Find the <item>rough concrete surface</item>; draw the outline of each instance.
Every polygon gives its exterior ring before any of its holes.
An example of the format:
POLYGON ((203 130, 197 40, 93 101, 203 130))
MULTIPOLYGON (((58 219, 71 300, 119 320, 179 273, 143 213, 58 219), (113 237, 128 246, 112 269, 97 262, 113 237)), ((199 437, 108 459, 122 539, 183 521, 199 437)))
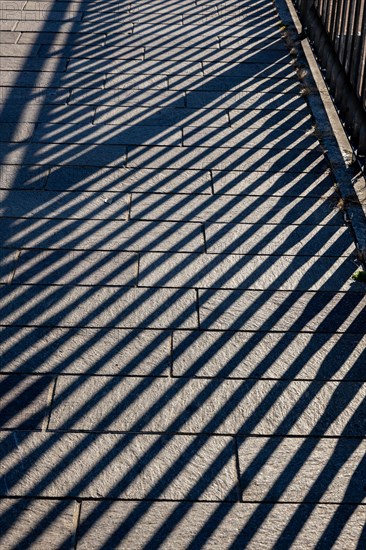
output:
POLYGON ((291 18, 282 0, 78 0, 0 1, 0 157, 0 302, 0 550, 82 550, 311 549, 355 550, 366 547, 366 423, 366 285, 351 278, 359 262, 354 230, 340 201, 339 188, 346 188, 351 169, 340 165, 341 151, 325 149, 318 131, 325 119, 316 90, 307 96, 295 70, 294 58, 281 34, 291 18))

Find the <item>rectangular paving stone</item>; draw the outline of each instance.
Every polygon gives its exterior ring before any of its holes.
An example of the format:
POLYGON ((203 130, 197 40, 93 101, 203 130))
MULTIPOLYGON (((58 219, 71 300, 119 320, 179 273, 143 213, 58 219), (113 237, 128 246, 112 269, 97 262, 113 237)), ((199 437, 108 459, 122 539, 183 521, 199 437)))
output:
POLYGON ((363 472, 362 463, 364 459, 366 442, 362 439, 314 438, 305 438, 250 438, 241 440, 239 448, 239 463, 242 486, 242 497, 245 502, 304 502, 340 503, 344 504, 359 503, 364 502, 364 487, 362 482, 363 472))
POLYGON ((113 108, 100 106, 96 108, 96 114, 94 120, 94 124, 128 125, 133 125, 137 124, 142 127, 155 125, 158 126, 179 126, 188 125, 194 127, 198 127, 208 125, 212 127, 229 127, 229 117, 227 111, 223 109, 200 109, 170 108, 168 107, 163 109, 133 106, 127 107, 119 107, 113 108))
POLYGON ((71 58, 67 66, 68 70, 75 72, 78 71, 100 72, 104 74, 108 69, 108 73, 138 74, 165 75, 173 74, 188 75, 202 74, 202 66, 200 62, 184 61, 180 62, 176 61, 161 61, 157 64, 154 60, 129 60, 107 59, 97 57, 93 59, 77 58, 71 58))
POLYGON ((96 73, 89 74, 83 73, 69 72, 65 73, 60 70, 51 71, 39 72, 32 70, 17 71, 13 70, 3 70, 1 66, 1 71, 0 75, 2 86, 32 87, 37 83, 37 87, 85 87, 102 88, 104 84, 105 79, 104 75, 96 73))
POLYGON ((63 89, 39 87, 32 87, 32 89, 20 87, 4 87, 0 87, 0 104, 6 104, 8 109, 11 107, 18 105, 37 106, 49 104, 50 105, 59 105, 66 104, 69 98, 70 92, 68 89, 63 89))
POLYGON ((150 194, 146 195, 134 193, 132 196, 131 219, 198 221, 216 221, 240 224, 241 223, 261 223, 298 224, 341 225, 342 217, 339 211, 335 209, 330 200, 312 198, 266 197, 249 195, 244 197, 219 195, 211 196, 203 196, 195 195, 187 196, 150 194))
POLYGON ((56 6, 52 6, 52 3, 41 0, 40 2, 26 2, 20 17, 21 21, 42 21, 47 20, 47 22, 80 22, 83 18, 83 12, 76 7, 81 5, 79 4, 71 2, 68 4, 56 2, 56 6))
POLYGON ((142 74, 134 75, 122 74, 108 73, 106 76, 105 85, 106 89, 110 88, 125 89, 131 88, 144 90, 149 89, 155 89, 168 90, 168 80, 166 75, 150 75, 142 74))
POLYGON ((109 544, 117 548, 125 547, 140 550, 154 544, 165 550, 172 548, 187 547, 197 545, 206 550, 215 548, 239 550, 248 545, 259 548, 274 547, 279 544, 298 550, 308 547, 316 548, 327 535, 327 540, 331 540, 334 550, 343 550, 346 546, 350 550, 356 550, 362 534, 366 511, 364 505, 306 504, 265 503, 260 505, 256 503, 201 503, 153 502, 142 505, 139 501, 125 502, 99 502, 84 501, 81 506, 80 528, 78 534, 78 549, 87 550, 94 545, 101 548, 109 544), (329 533, 329 526, 334 526, 336 517, 343 529, 336 529, 329 533))
POLYGON ((248 332, 196 331, 191 332, 181 331, 173 331, 173 375, 189 377, 213 377, 226 378, 275 379, 346 380, 364 381, 366 376, 363 367, 366 355, 365 344, 366 337, 361 334, 338 334, 266 332, 254 333, 248 332))
POLYGON ((314 174, 310 173, 296 174, 284 172, 264 172, 260 171, 242 172, 234 172, 213 170, 213 186, 215 194, 238 195, 246 195, 253 194, 275 196, 290 196, 297 197, 304 196, 323 197, 328 195, 334 194, 335 190, 334 185, 329 173, 325 171, 321 174, 314 174))
POLYGON ((284 41, 275 30, 270 29, 269 32, 261 31, 256 35, 247 37, 243 36, 242 37, 226 35, 219 37, 221 48, 246 49, 257 49, 262 47, 281 50, 284 54, 288 52, 284 41))
POLYGON ((78 285, 135 286, 137 278, 137 266, 138 258, 137 254, 128 252, 86 251, 70 251, 22 250, 18 261, 13 280, 14 284, 78 285))
POLYGON ((1 216, 18 217, 44 218, 49 217, 79 219, 85 218, 102 219, 118 219, 125 220, 127 216, 127 204, 128 198, 125 193, 108 193, 104 194, 95 192, 91 193, 64 193, 41 190, 11 190, 10 192, 0 191, 0 199, 2 202, 2 207, 0 211, 1 216))
POLYGON ((145 144, 160 145, 172 145, 179 146, 182 142, 182 134, 180 129, 176 128, 169 128, 162 126, 151 126, 147 127, 141 126, 117 126, 105 128, 104 126, 81 123, 79 124, 39 124, 33 133, 31 141, 41 143, 84 144, 97 145, 101 144, 108 145, 129 145, 134 144, 141 145, 145 144))
POLYGON ((35 547, 43 548, 62 547, 70 550, 74 545, 74 524, 73 519, 75 503, 71 501, 61 500, 19 499, 2 498, 0 502, 0 529, 1 533, 0 540, 3 548, 16 548, 35 547))
MULTIPOLYGON (((261 6, 256 6, 254 4, 252 8, 255 13, 242 12, 237 9, 229 13, 224 8, 222 12, 218 5, 218 17, 213 17, 210 15, 203 17, 203 23, 209 25, 217 27, 220 35, 224 34, 226 27, 232 26, 233 29, 243 27, 242 36, 246 34, 255 36, 260 35, 267 26, 268 30, 268 35, 271 36, 276 32, 277 36, 279 36, 278 22, 277 24, 277 29, 275 25, 276 23, 275 18, 277 14, 271 11, 271 13, 266 10, 261 10, 261 6)), ((229 28, 227 29, 225 34, 229 35, 233 34, 238 35, 239 31, 235 30, 232 34, 229 28)), ((187 18, 184 18, 184 22, 186 22, 187 18)))
MULTIPOLYGON (((223 20, 223 21, 212 19, 211 15, 206 13, 193 13, 190 11, 182 14, 184 28, 191 33, 193 29, 198 28, 203 33, 215 32, 219 36, 223 36, 227 35, 234 36, 256 36, 265 29, 272 33, 277 32, 278 37, 278 16, 267 13, 258 20, 254 29, 251 21, 243 21, 243 17, 239 20, 231 19, 230 22, 223 20)), ((135 32, 149 32, 151 25, 136 25, 135 32)), ((164 33, 164 25, 162 25, 154 31, 164 33)))
POLYGON ((182 25, 182 16, 178 13, 157 13, 141 12, 135 13, 134 5, 126 3, 118 5, 118 1, 113 4, 115 5, 105 4, 105 8, 91 3, 87 6, 83 6, 84 12, 83 20, 97 25, 99 29, 103 29, 106 33, 118 35, 118 23, 122 23, 131 22, 135 24, 155 24, 158 18, 160 24, 165 24, 182 25), (127 11, 129 9, 132 11, 127 11))
POLYGON ((292 66, 280 64, 269 65, 264 62, 262 63, 250 63, 237 61, 225 62, 225 60, 217 61, 204 61, 202 62, 203 74, 208 75, 240 76, 246 78, 260 77, 261 78, 269 78, 273 79, 273 86, 277 85, 275 79, 294 78, 295 76, 295 72, 292 66))
POLYGON ((2 324, 14 323, 25 326, 61 326, 65 327, 158 328, 197 328, 198 324, 196 305, 196 294, 194 290, 151 289, 111 287, 66 287, 26 286, 1 286, 0 295, 3 300, 2 319, 2 324))
POLYGON ((280 109, 286 111, 300 110, 299 111, 305 110, 306 106, 303 98, 297 92, 287 93, 255 92, 249 90, 220 92, 200 90, 191 90, 187 96, 187 108, 219 107, 238 110, 259 109, 274 111, 280 109))
POLYGON ((0 51, 0 57, 23 57, 27 58, 30 56, 36 56, 39 50, 39 46, 33 47, 32 45, 8 44, 2 44, 0 51))
POLYGON ((208 252, 242 254, 273 254, 277 255, 286 254, 290 255, 327 256, 339 257, 344 256, 349 256, 355 252, 355 246, 347 226, 340 227, 329 225, 314 226, 310 225, 252 224, 228 224, 209 223, 205 225, 206 244, 208 252))
MULTIPOLYGON (((162 48, 166 47, 177 48, 183 47, 196 48, 206 48, 215 49, 220 47, 219 38, 213 34, 195 33, 191 33, 183 32, 185 28, 179 25, 180 34, 173 27, 173 33, 170 26, 166 26, 166 34, 157 32, 155 33, 156 28, 152 25, 151 32, 137 32, 127 36, 108 32, 108 26, 110 30, 110 23, 108 24, 104 27, 107 33, 106 42, 106 46, 121 46, 125 47, 138 46, 144 46, 150 48, 162 48)), ((142 22, 140 18, 136 24, 135 28, 140 27, 142 22)))
MULTIPOLYGON (((79 0, 75 0, 71 1, 66 4, 65 5, 64 0, 58 0, 55 6, 54 3, 47 0, 38 0, 32 1, 28 0, 24 8, 25 11, 39 10, 44 13, 49 11, 60 12, 64 13, 64 10, 69 8, 71 10, 78 11, 87 12, 91 10, 101 10, 100 3, 88 2, 84 3, 79 0)), ((108 11, 113 12, 115 8, 118 12, 118 7, 125 3, 123 2, 112 2, 110 7, 108 7, 108 11)))
POLYGON ((16 86, 27 87, 33 86, 37 83, 40 86, 55 86, 57 81, 59 81, 61 73, 55 72, 47 72, 43 73, 35 71, 30 71, 26 70, 24 71, 13 69, 3 69, 2 64, 0 74, 1 82, 1 86, 12 87, 16 86))
POLYGON ((13 429, 28 430, 41 429, 43 423, 49 412, 49 408, 50 391, 53 378, 46 376, 42 377, 34 376, 26 376, 9 374, 0 376, 0 393, 1 397, 0 414, 0 429, 13 429))
POLYGON ((94 115, 94 108, 91 106, 79 106, 57 105, 45 105, 40 108, 40 106, 35 104, 27 105, 27 109, 23 109, 23 105, 17 104, 12 107, 11 111, 2 114, 2 119, 6 122, 18 123, 21 122, 44 123, 68 123, 72 122, 77 123, 82 123, 86 125, 92 123, 94 115))
POLYGON ((115 431, 132 432, 249 434, 254 435, 325 435, 362 437, 366 426, 365 409, 366 385, 361 383, 343 382, 251 380, 187 379, 150 378, 146 379, 136 378, 84 377, 80 378, 61 376, 57 380, 49 426, 51 430, 115 431))
POLYGON ((20 71, 24 70, 31 71, 40 72, 38 71, 46 72, 65 71, 67 63, 67 58, 58 58, 41 59, 34 57, 28 58, 26 61, 20 57, 21 58, 10 58, 0 57, 0 69, 3 71, 20 71))
POLYGON ((169 372, 171 356, 171 331, 112 329, 93 329, 89 328, 75 329, 39 327, 30 328, 12 327, 0 327, 0 348, 1 354, 0 371, 4 373, 26 373, 99 374, 121 376, 135 375, 140 376, 168 376, 169 372))
POLYGON ((341 293, 320 291, 315 292, 279 291, 200 290, 199 295, 199 310, 201 327, 206 329, 264 331, 305 331, 362 333, 365 314, 366 300, 362 293, 354 292, 341 293))
MULTIPOLYGON (((342 258, 336 259, 332 257, 243 255, 232 254, 152 253, 146 253, 141 256, 139 267, 139 286, 183 287, 192 288, 223 288, 269 290, 326 290, 333 291, 360 290, 365 289, 364 285, 358 284, 351 279, 355 266, 353 258, 342 258)), ((18 266, 15 277, 17 281, 18 266)))
POLYGON ((160 1, 156 2, 145 2, 133 3, 131 7, 133 13, 137 13, 142 12, 144 13, 149 12, 168 13, 183 13, 188 12, 195 7, 192 0, 183 1, 177 4, 173 1, 168 1, 164 3, 160 1))
POLYGON ((177 500, 236 500, 236 476, 234 443, 231 437, 215 437, 180 435, 173 436, 100 434, 63 434, 35 433, 26 435, 19 433, 16 440, 8 434, 1 436, 1 446, 6 456, 2 462, 4 478, 0 489, 3 495, 26 496, 68 497, 142 499, 147 498, 177 500))
POLYGON ((144 90, 126 90, 110 89, 106 90, 90 89, 81 89, 72 89, 70 100, 70 105, 93 105, 98 106, 102 105, 119 106, 121 107, 129 105, 134 105, 150 107, 162 107, 168 106, 176 108, 179 107, 184 107, 184 97, 183 92, 178 91, 144 90))
POLYGON ((67 166, 52 168, 47 181, 47 189, 54 190, 99 190, 112 191, 123 190, 127 192, 149 192, 172 193, 194 193, 211 194, 211 177, 209 172, 193 170, 165 170, 116 168, 100 168, 67 166))
MULTIPOLYGON (((248 126, 261 129, 274 128, 288 132, 289 129, 298 130, 311 135, 314 133, 313 125, 310 112, 305 109, 293 111, 294 112, 281 110, 273 111, 258 109, 240 110, 242 109, 229 109, 228 113, 231 127, 236 128, 244 128, 248 126)), ((272 83, 274 79, 270 79, 272 83)))
MULTIPOLYGON (((289 54, 273 49, 264 49, 254 52, 246 50, 234 50, 229 48, 225 49, 205 48, 198 49, 198 48, 188 50, 184 47, 178 48, 157 48, 146 46, 145 51, 145 59, 168 60, 188 61, 186 60, 211 62, 218 61, 242 61, 257 63, 289 63, 290 59, 289 54)), ((135 32, 139 32, 138 27, 135 32)))
POLYGON ((319 152, 311 151, 288 151, 274 151, 262 149, 251 149, 225 148, 185 147, 181 148, 173 147, 134 146, 127 148, 127 166, 140 168, 203 169, 209 169, 231 171, 263 171, 297 173, 310 172, 314 174, 323 173, 328 167, 323 155, 319 152))
POLYGON ((283 150, 288 149, 292 150, 295 149, 316 149, 319 145, 318 139, 313 136, 307 135, 300 131, 279 129, 259 129, 249 127, 241 130, 239 127, 218 129, 213 127, 199 128, 185 127, 183 130, 183 144, 187 146, 226 147, 252 148, 275 149, 283 150))
MULTIPOLYGON (((48 18, 46 14, 47 23, 41 28, 36 24, 33 29, 29 24, 29 20, 23 21, 17 25, 22 31, 22 36, 37 43, 54 45, 59 44, 63 44, 67 47, 70 45, 76 46, 88 44, 105 45, 105 30, 98 25, 93 24, 89 21, 84 21, 82 12, 77 13, 70 11, 65 11, 64 20, 57 13, 52 17, 48 18), (51 39, 53 32, 57 37, 54 42, 51 39)), ((132 32, 132 23, 124 20, 121 24, 121 33, 127 35, 132 32)))
MULTIPOLYGON (((51 21, 47 20, 41 21, 19 21, 15 30, 22 32, 27 32, 46 33, 44 32, 57 33, 61 32, 68 33, 78 33, 89 32, 93 29, 89 24, 83 25, 83 23, 75 22, 72 17, 72 21, 51 21)), ((127 23, 126 25, 121 26, 121 32, 127 32, 132 30, 132 25, 127 23)))
MULTIPOLYGON (((64 55, 72 56, 72 51, 70 47, 71 42, 76 50, 87 47, 103 47, 105 43, 105 35, 102 33, 92 33, 96 29, 81 23, 73 23, 71 18, 71 21, 65 22, 59 22, 51 21, 55 28, 59 27, 59 31, 53 31, 51 27, 46 26, 44 30, 32 32, 31 30, 23 31, 18 42, 20 44, 27 44, 38 45, 42 48, 53 48, 63 46, 65 49, 64 55)), ((41 54, 43 57, 45 53, 44 49, 41 54)), ((62 52, 58 52, 62 56, 62 52)), ((28 30, 31 27, 27 26, 28 30)))
POLYGON ((55 85, 59 87, 70 88, 104 88, 105 82, 105 75, 101 73, 93 73, 70 71, 68 71, 58 74, 55 80, 55 85))
MULTIPOLYGON (((44 45, 39 47, 37 54, 40 57, 47 57, 50 55, 58 57, 70 57, 90 59, 97 58, 129 60, 134 59, 144 59, 144 48, 142 47, 137 48, 111 47, 107 47, 100 43, 100 39, 98 38, 99 44, 83 44, 82 35, 81 36, 79 43, 75 45, 44 45)), ((121 27, 120 32, 129 33, 132 29, 132 24, 127 24, 125 28, 121 27)))
POLYGON ((144 250, 167 251, 188 251, 197 252, 204 250, 204 244, 202 227, 199 223, 165 222, 154 222, 94 220, 83 220, 82 224, 75 220, 47 219, 0 219, 0 226, 5 245, 12 247, 61 249, 72 250, 76 249, 87 250, 128 250, 137 251, 144 250))
POLYGON ((26 144, 0 144, 0 152, 5 164, 26 165, 45 165, 94 166, 124 166, 126 162, 126 147, 119 145, 97 145, 97 149, 93 144, 85 144, 81 145, 75 144, 39 144, 34 143, 26 144))
POLYGON ((274 82, 272 78, 256 78, 246 79, 241 76, 231 76, 229 68, 226 76, 203 76, 197 75, 184 79, 180 76, 173 75, 169 77, 169 88, 173 90, 179 90, 183 89, 188 90, 213 91, 218 91, 222 92, 233 91, 257 92, 284 93, 297 94, 300 90, 298 82, 294 79, 284 79, 274 82))

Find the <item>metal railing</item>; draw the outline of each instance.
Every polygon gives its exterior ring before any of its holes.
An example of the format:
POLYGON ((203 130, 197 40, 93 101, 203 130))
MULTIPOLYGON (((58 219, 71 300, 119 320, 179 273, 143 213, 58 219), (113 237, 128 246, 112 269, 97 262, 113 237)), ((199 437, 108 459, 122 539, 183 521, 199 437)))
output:
POLYGON ((304 30, 312 43, 320 65, 324 71, 332 95, 357 154, 364 159, 366 154, 366 0, 293 0, 298 10, 304 30))

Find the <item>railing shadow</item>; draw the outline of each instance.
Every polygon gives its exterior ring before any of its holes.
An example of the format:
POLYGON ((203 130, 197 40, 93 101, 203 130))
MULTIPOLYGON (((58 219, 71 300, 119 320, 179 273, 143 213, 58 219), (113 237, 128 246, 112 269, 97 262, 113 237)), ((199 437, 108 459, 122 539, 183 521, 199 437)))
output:
POLYGON ((15 29, 24 59, 9 88, 3 88, 4 166, 2 277, 2 374, 2 536, 23 520, 27 502, 44 502, 46 507, 32 518, 32 530, 17 535, 16 547, 32 548, 59 518, 73 516, 77 526, 54 543, 55 547, 162 547, 172 532, 189 519, 196 506, 208 505, 186 548, 202 548, 239 507, 250 504, 225 546, 241 549, 252 542, 280 504, 293 506, 274 535, 273 548, 293 543, 321 502, 334 506, 318 537, 318 545, 336 541, 363 499, 365 413, 364 396, 364 286, 351 283, 353 246, 334 203, 328 165, 311 130, 312 122, 304 99, 300 97, 285 49, 278 43, 276 15, 266 17, 266 2, 245 2, 246 21, 236 24, 237 12, 228 5, 222 27, 216 23, 221 6, 202 7, 170 0, 157 15, 155 6, 142 4, 140 12, 128 3, 103 2, 51 2, 38 21, 29 21, 32 5, 28 1, 15 29), (153 516, 154 524, 136 540, 135 527, 147 525, 153 516), (243 49, 235 48, 235 32, 244 42, 243 49))

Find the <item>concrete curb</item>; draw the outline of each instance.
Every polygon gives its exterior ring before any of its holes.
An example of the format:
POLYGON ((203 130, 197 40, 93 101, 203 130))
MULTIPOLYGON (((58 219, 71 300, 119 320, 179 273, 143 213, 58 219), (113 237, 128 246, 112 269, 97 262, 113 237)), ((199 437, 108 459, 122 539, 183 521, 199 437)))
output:
POLYGON ((301 24, 291 0, 273 0, 281 21, 286 28, 286 35, 289 48, 293 48, 294 64, 297 68, 308 69, 303 80, 304 90, 310 92, 305 96, 317 127, 323 148, 330 165, 335 182, 335 189, 339 194, 345 221, 350 227, 355 239, 360 261, 366 266, 366 180, 354 162, 352 149, 327 88, 308 39, 303 37, 301 24))

